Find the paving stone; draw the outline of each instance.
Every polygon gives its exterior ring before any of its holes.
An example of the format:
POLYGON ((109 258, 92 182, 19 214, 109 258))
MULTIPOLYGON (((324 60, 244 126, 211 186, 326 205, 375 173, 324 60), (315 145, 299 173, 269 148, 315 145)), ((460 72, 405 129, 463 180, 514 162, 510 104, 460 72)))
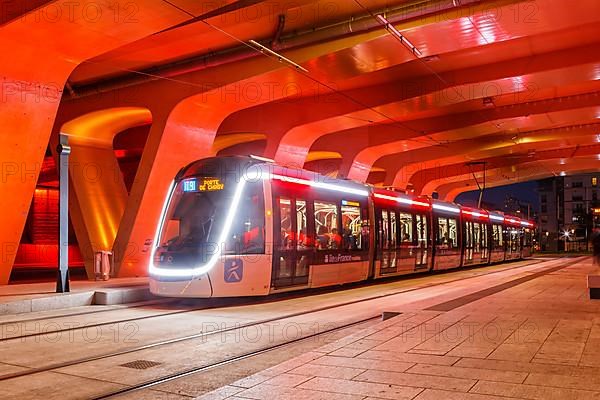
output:
POLYGON ((289 371, 291 373, 301 375, 345 379, 351 379, 365 371, 365 369, 352 368, 348 367, 325 365, 306 364, 289 371))
POLYGON ((241 387, 231 386, 225 386, 211 392, 195 398, 195 400, 223 400, 229 398, 234 395, 244 390, 245 389, 241 387))
MULTIPOLYGON (((330 392, 336 393, 335 398, 340 394, 349 394, 361 396, 370 396, 383 399, 412 399, 423 390, 422 388, 406 387, 400 386, 393 384, 384 384, 365 382, 361 382, 337 379, 323 378, 315 378, 300 385, 301 388, 322 390, 330 392)), ((333 396, 329 392, 328 396, 333 396)))
POLYGON ((279 386, 294 387, 312 378, 310 377, 312 376, 293 374, 295 373, 286 373, 284 374, 278 375, 266 381, 265 380, 265 384, 279 386))
POLYGON ((593 376, 589 375, 585 376, 572 376, 548 374, 536 373, 531 373, 525 381, 524 383, 527 384, 543 386, 560 387, 585 390, 600 391, 600 376, 593 376))
MULTIPOLYGON (((245 390, 237 394, 236 396, 241 398, 261 400, 271 400, 275 399, 280 400, 329 400, 333 397, 330 392, 294 387, 296 388, 263 384, 245 390)), ((344 400, 362 400, 365 396, 359 395, 345 394, 336 392, 335 399, 344 400)), ((317 385, 317 389, 320 389, 324 387, 317 385)))
POLYGON ((363 358, 377 360, 382 360, 415 363, 422 363, 440 365, 451 365, 458 361, 458 357, 416 354, 410 353, 398 353, 382 351, 371 350, 358 354, 357 358, 361 359, 363 358))
POLYGON ((324 356, 313 361, 309 364, 316 364, 334 366, 354 367, 359 366, 365 369, 382 370, 386 371, 403 372, 414 365, 414 363, 393 361, 367 359, 363 358, 359 359, 347 357, 324 356))
POLYGON ((464 393, 447 391, 443 390, 427 389, 421 393, 413 400, 509 400, 515 398, 485 395, 469 393, 464 393))
POLYGON ((452 378, 439 376, 433 376, 383 371, 368 370, 353 379, 357 381, 361 381, 391 384, 406 386, 440 389, 467 392, 476 383, 475 379, 452 378))
POLYGON ((453 366, 445 366, 421 364, 418 364, 406 371, 406 373, 442 376, 457 378, 461 378, 492 381, 514 383, 522 383, 527 378, 528 373, 522 372, 502 371, 472 368, 468 368, 453 366))
POLYGON ((480 381, 470 390, 473 393, 485 394, 518 398, 522 399, 543 400, 596 400, 600 399, 600 392, 588 391, 569 389, 518 384, 503 383, 484 381, 480 381))
POLYGON ((588 367, 581 367, 546 364, 497 360, 463 358, 453 365, 460 367, 477 368, 495 370, 522 372, 532 372, 573 376, 582 375, 600 375, 600 368, 588 367))

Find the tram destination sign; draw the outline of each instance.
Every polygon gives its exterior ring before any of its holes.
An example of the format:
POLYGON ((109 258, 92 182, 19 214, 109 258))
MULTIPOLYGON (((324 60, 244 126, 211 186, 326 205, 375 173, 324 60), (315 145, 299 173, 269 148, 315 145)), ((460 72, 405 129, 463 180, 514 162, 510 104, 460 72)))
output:
POLYGON ((220 191, 225 188, 225 184, 218 178, 191 178, 183 181, 183 192, 203 192, 220 191))

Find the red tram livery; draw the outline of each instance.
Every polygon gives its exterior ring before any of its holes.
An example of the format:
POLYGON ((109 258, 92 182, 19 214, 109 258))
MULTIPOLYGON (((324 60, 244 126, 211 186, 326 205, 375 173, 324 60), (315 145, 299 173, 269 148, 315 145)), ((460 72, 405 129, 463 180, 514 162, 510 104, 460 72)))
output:
POLYGON ((214 157, 191 163, 179 172, 171 185, 157 229, 149 272, 151 293, 174 297, 223 297, 265 295, 277 292, 327 286, 421 272, 482 265, 531 256, 533 222, 500 213, 470 208, 424 197, 416 197, 351 181, 332 178, 308 171, 288 168, 255 157, 214 157))

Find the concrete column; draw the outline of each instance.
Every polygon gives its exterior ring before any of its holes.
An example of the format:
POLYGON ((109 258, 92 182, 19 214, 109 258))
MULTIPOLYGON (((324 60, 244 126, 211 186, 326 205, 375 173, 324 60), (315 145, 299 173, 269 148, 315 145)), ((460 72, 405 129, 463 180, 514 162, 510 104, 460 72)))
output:
MULTIPOLYGON (((68 12, 63 12, 57 20, 43 17, 56 15, 56 7, 68 11, 74 2, 62 1, 52 2, 29 13, 5 25, 0 28, 0 47, 5 55, 0 61, 1 86, 0 129, 0 154, 2 161, 0 181, 0 210, 12 210, 5 213, 0 234, 0 283, 5 285, 8 281, 52 128, 65 82, 75 67, 83 60, 88 59, 184 20, 184 15, 167 4, 158 0, 142 0, 137 2, 139 23, 127 23, 107 17, 92 21, 84 17, 79 8, 76 18, 70 18, 68 12)), ((107 15, 111 15, 106 7, 107 15)))

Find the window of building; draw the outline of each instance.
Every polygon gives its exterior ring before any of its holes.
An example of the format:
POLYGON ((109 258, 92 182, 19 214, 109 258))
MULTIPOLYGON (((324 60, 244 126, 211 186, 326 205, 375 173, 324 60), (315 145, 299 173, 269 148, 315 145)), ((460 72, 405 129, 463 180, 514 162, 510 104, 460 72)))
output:
POLYGON ((547 206, 546 204, 542 204, 541 207, 541 213, 545 213, 549 212, 547 210, 547 206))
POLYGON ((573 195, 572 197, 572 201, 583 201, 583 196, 581 195, 573 195))
POLYGON ((592 185, 593 187, 597 187, 597 177, 592 177, 592 185))
POLYGON ((315 227, 317 235, 317 243, 318 249, 339 249, 341 246, 342 238, 338 231, 338 212, 337 205, 334 203, 315 201, 314 205, 315 221, 315 227))
POLYGON ((575 188, 579 188, 583 187, 583 182, 579 181, 575 181, 572 183, 572 187, 575 188))
POLYGON ((540 197, 541 204, 542 203, 546 203, 547 201, 547 196, 546 194, 542 194, 540 197))

